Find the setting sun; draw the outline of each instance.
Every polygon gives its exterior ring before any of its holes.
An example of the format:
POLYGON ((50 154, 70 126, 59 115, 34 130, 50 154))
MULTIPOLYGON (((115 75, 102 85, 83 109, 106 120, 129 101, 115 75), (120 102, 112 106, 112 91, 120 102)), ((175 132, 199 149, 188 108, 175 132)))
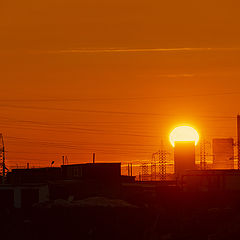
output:
POLYGON ((173 147, 175 146, 175 142, 190 141, 194 141, 196 146, 199 140, 199 135, 197 131, 193 128, 188 126, 181 126, 176 128, 171 132, 170 137, 170 141, 173 147))

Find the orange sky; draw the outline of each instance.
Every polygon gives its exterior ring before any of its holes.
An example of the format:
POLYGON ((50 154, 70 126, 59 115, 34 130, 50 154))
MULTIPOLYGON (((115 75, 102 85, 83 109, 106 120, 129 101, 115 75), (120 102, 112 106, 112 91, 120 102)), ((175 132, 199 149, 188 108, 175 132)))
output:
POLYGON ((240 110, 238 103, 240 99, 240 60, 239 1, 152 1, 119 1, 83 1, 71 0, 11 1, 3 0, 0 4, 0 80, 1 84, 0 125, 6 141, 8 166, 24 165, 28 162, 33 165, 49 165, 53 159, 60 165, 62 154, 68 155, 70 163, 90 161, 92 152, 97 152, 97 161, 126 161, 150 159, 152 152, 157 151, 162 140, 166 139, 171 129, 178 123, 188 123, 196 127, 206 138, 235 136, 235 121, 234 117, 240 110))

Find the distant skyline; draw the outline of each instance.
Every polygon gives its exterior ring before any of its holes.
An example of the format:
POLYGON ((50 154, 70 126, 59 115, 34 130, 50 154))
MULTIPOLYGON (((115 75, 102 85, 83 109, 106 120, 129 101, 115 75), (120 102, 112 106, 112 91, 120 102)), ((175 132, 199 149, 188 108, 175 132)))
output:
POLYGON ((239 16, 240 2, 236 0, 228 1, 194 1, 186 0, 158 1, 154 0, 146 1, 127 0, 81 1, 71 0, 11 1, 3 0, 0 4, 0 81, 1 85, 0 106, 0 129, 6 141, 7 165, 25 165, 26 163, 47 165, 54 161, 60 165, 62 155, 68 155, 70 162, 90 162, 92 153, 96 152, 98 161, 122 161, 141 160, 151 158, 151 154, 159 149, 162 139, 167 142, 170 131, 178 124, 189 124, 197 128, 201 136, 205 136, 210 139, 214 137, 236 137, 236 116, 240 111, 240 47, 239 16))

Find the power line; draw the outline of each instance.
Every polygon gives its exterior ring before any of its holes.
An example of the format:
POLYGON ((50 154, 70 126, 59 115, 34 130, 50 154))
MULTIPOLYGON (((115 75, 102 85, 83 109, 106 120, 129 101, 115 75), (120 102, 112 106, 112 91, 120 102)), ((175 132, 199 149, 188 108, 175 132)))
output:
MULTIPOLYGON (((153 113, 149 112, 133 112, 121 111, 117 111, 97 110, 93 110, 81 109, 77 109, 57 108, 44 107, 30 106, 25 106, 9 105, 3 104, 5 105, 0 105, 0 107, 5 108, 27 109, 37 110, 50 111, 54 111, 52 110, 59 111, 76 112, 85 113, 104 114, 108 114, 127 115, 132 115, 143 116, 141 115, 148 116, 152 116, 171 117, 177 117, 180 115, 172 114, 153 113)), ((201 115, 199 116, 195 115, 195 117, 200 118, 206 118, 231 119, 235 119, 235 117, 231 116, 221 115, 223 116, 205 115, 201 115)))
POLYGON ((27 99, 0 99, 1 102, 18 102, 16 103, 23 102, 72 102, 93 101, 121 101, 142 100, 151 100, 166 99, 179 98, 200 97, 216 96, 231 95, 239 95, 240 93, 240 92, 236 91, 237 92, 217 92, 198 94, 190 94, 178 95, 158 96, 145 96, 125 97, 113 97, 115 98, 109 97, 99 97, 71 98, 63 98, 59 99, 57 98, 27 99))

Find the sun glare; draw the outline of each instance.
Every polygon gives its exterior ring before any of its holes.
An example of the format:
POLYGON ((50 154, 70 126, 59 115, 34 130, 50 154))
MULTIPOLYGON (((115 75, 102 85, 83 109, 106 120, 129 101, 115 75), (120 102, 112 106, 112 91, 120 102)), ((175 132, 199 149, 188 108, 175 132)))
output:
POLYGON ((199 140, 199 135, 197 131, 193 128, 188 126, 181 126, 176 128, 171 132, 170 137, 170 141, 173 147, 175 147, 175 142, 183 142, 194 141, 196 146, 199 140))

